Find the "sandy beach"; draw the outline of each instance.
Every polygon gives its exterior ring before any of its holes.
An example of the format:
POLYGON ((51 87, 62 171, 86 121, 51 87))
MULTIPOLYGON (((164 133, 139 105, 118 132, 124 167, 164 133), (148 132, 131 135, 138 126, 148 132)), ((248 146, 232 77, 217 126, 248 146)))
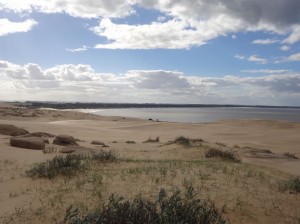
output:
MULTIPOLYGON (((300 175, 300 160, 289 157, 283 154, 288 153, 300 158, 300 123, 277 121, 253 120, 229 120, 203 124, 190 124, 152 121, 121 117, 104 117, 72 111, 42 110, 13 107, 6 104, 0 104, 0 124, 11 124, 24 129, 31 133, 36 132, 43 132, 55 135, 70 135, 77 139, 79 145, 86 148, 96 150, 110 150, 123 159, 116 163, 102 165, 92 170, 102 174, 102 191, 100 199, 105 201, 109 194, 115 192, 131 198, 138 193, 150 197, 161 187, 171 188, 177 187, 181 188, 184 181, 192 181, 198 188, 202 197, 213 199, 218 207, 226 204, 225 216, 233 223, 299 223, 300 217, 300 202, 299 194, 291 194, 287 192, 280 192, 276 190, 276 183, 287 178, 300 175), (204 158, 204 154, 208 147, 217 147, 223 150, 235 150, 242 161, 240 165, 212 160, 220 167, 213 171, 208 166, 202 167, 210 159, 204 158), (179 168, 170 168, 164 178, 151 182, 152 174, 142 172, 138 174, 124 174, 125 170, 136 169, 140 167, 165 167, 171 161, 182 162, 179 168), (193 139, 203 139, 203 144, 189 148, 169 142, 180 136, 184 136, 193 139), (209 176, 206 183, 200 183, 199 174, 201 170, 209 176), (146 139, 159 137, 159 142, 153 143, 145 143, 146 139), (109 147, 90 144, 94 140, 100 141, 109 147), (204 161, 199 166, 191 161, 204 161), (167 176, 173 172, 177 173, 173 177, 167 176), (139 162, 123 162, 127 160, 141 161, 139 162), (225 173, 231 169, 231 174, 225 173)), ((60 223, 63 219, 65 210, 69 205, 92 197, 90 207, 86 205, 82 211, 87 211, 94 208, 96 199, 90 191, 95 190, 93 185, 89 183, 79 190, 73 189, 74 179, 66 179, 60 177, 49 180, 44 178, 34 180, 23 174, 35 163, 42 162, 61 154, 59 150, 63 147, 52 143, 54 138, 49 138, 50 144, 46 144, 46 149, 55 149, 50 153, 44 153, 40 150, 35 150, 12 147, 10 143, 10 136, 0 134, 0 220, 4 223, 40 223, 41 219, 46 223, 60 223), (68 189, 60 192, 59 189, 68 189)), ((84 176, 78 174, 77 181, 84 176)))

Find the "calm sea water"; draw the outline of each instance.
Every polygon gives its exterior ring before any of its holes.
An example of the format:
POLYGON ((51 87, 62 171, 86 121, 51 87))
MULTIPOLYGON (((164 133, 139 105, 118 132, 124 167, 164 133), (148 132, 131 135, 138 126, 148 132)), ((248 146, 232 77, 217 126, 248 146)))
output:
POLYGON ((81 110, 98 115, 111 116, 133 117, 137 118, 158 120, 162 121, 179 122, 204 123, 207 122, 212 122, 220 120, 245 119, 253 119, 276 120, 281 120, 295 122, 300 122, 300 109, 280 108, 282 109, 266 108, 229 108, 220 107, 216 108, 139 108, 117 109, 110 109, 88 110, 81 110))

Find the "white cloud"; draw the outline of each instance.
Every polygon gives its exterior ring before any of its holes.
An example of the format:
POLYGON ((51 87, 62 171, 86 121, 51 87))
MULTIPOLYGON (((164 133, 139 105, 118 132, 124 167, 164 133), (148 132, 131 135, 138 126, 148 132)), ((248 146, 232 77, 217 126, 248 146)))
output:
POLYGON ((0 9, 22 13, 23 12, 31 13, 36 11, 46 13, 66 13, 72 16, 84 18, 97 18, 101 21, 98 27, 93 29, 97 34, 106 38, 109 42, 96 44, 96 48, 122 49, 143 49, 166 48, 174 49, 181 48, 189 48, 193 46, 199 46, 215 38, 225 35, 233 35, 238 32, 243 31, 267 31, 283 35, 287 35, 292 29, 292 34, 285 40, 286 44, 294 43, 299 40, 299 32, 296 24, 300 23, 299 14, 299 0, 279 0, 275 1, 265 0, 236 0, 232 1, 214 0, 209 1, 203 0, 191 0, 187 1, 177 0, 168 1, 164 0, 91 0, 84 1, 78 0, 21 0, 0 0, 0 9), (124 18, 135 13, 136 6, 160 12, 160 17, 148 24, 138 25, 131 25, 114 23, 109 19, 116 18, 124 18), (120 33, 115 31, 120 28, 120 33))
POLYGON ((199 46, 205 44, 205 42, 218 36, 223 35, 238 26, 241 26, 235 21, 229 21, 229 18, 215 17, 208 22, 206 21, 199 22, 196 27, 191 27, 191 24, 181 20, 174 19, 162 23, 158 22, 154 22, 150 24, 137 25, 119 24, 114 24, 111 20, 106 18, 101 20, 99 26, 93 28, 93 31, 100 36, 106 37, 112 43, 104 44, 97 44, 94 48, 123 49, 147 49, 166 48, 170 49, 187 48, 194 46, 199 46))
POLYGON ((293 44, 299 41, 300 41, 300 25, 296 25, 291 28, 292 30, 292 31, 289 37, 288 37, 284 40, 281 42, 284 44, 293 44))
POLYGON ((133 81, 133 86, 137 88, 150 89, 173 89, 171 90, 182 89, 187 88, 188 89, 191 87, 189 83, 186 78, 181 72, 177 72, 158 70, 131 70, 133 71, 128 71, 126 75, 126 79, 129 81, 133 81))
POLYGON ((246 83, 256 86, 260 86, 270 90, 278 93, 283 92, 288 92, 295 93, 299 95, 300 95, 300 75, 298 74, 287 74, 285 75, 279 75, 281 76, 274 75, 264 76, 266 77, 248 78, 242 79, 243 82, 246 83))
POLYGON ((79 52, 86 51, 91 47, 89 47, 85 45, 81 46, 83 47, 78 48, 74 48, 70 49, 71 48, 66 49, 66 51, 73 52, 79 52))
POLYGON ((300 61, 300 53, 298 53, 290 55, 287 59, 287 61, 300 61))
POLYGON ((38 24, 35 20, 29 19, 26 20, 22 22, 13 22, 7 19, 0 19, 0 36, 4 36, 10 34, 20 32, 27 32, 31 30, 32 28, 38 24))
POLYGON ((256 55, 251 55, 248 59, 248 61, 253 62, 255 62, 259 64, 266 64, 268 62, 267 59, 260 57, 256 55))
POLYGON ((25 65, 19 65, 5 61, 0 61, 0 100, 50 100, 73 101, 126 102, 133 102, 182 103, 208 103, 273 104, 277 104, 286 105, 288 101, 290 105, 296 105, 300 106, 299 100, 300 94, 300 74, 291 72, 287 70, 246 70, 245 72, 253 73, 255 72, 264 73, 267 75, 256 77, 241 77, 237 76, 211 77, 189 76, 181 72, 176 71, 154 70, 132 70, 120 75, 98 73, 89 65, 80 64, 76 65, 71 64, 61 65, 46 69, 42 69, 39 65, 30 63, 25 65))
MULTIPOLYGON (((173 19, 166 21, 157 20, 149 24, 137 25, 120 24, 114 23, 108 18, 101 20, 100 24, 93 29, 95 33, 108 39, 109 43, 101 43, 96 45, 95 48, 117 49, 153 49, 157 48, 180 49, 184 49, 196 46, 200 46, 213 39, 221 36, 242 31, 268 31, 282 35, 287 33, 289 29, 285 27, 288 27, 298 21, 298 17, 291 7, 290 3, 296 3, 295 0, 279 1, 280 3, 272 3, 265 1, 236 1, 232 2, 215 0, 211 1, 198 1, 194 0, 190 1, 159 1, 139 0, 138 3, 142 6, 158 10, 173 19), (290 10, 290 19, 285 18, 285 13, 290 10)), ((265 40, 257 40, 253 43, 260 44, 269 44, 279 42, 279 40, 271 39, 265 40)))
POLYGON ((290 50, 290 46, 284 45, 279 48, 283 51, 289 51, 290 50))
POLYGON ((88 18, 111 17, 124 17, 134 12, 132 5, 135 2, 130 0, 125 1, 121 0, 88 0, 84 1, 80 0, 37 0, 39 1, 33 0, 0 0, 0 9, 8 10, 20 13, 23 12, 32 13, 30 12, 36 11, 46 13, 66 13, 70 15, 75 17, 88 18))
POLYGON ((244 60, 245 58, 245 56, 237 54, 234 56, 234 57, 240 60, 244 60))
POLYGON ((293 54, 289 56, 281 58, 274 63, 292 62, 295 62, 300 61, 300 53, 297 53, 293 54))
POLYGON ((261 69, 259 70, 242 70, 241 72, 247 73, 258 74, 280 74, 292 72, 290 70, 278 69, 277 70, 271 69, 261 69))
POLYGON ((56 66, 48 69, 43 70, 36 64, 30 63, 23 66, 15 64, 5 61, 0 61, 0 74, 4 75, 13 79, 24 80, 47 80, 52 81, 50 80, 65 81, 90 81, 99 79, 99 78, 90 65, 77 64, 79 65, 68 64, 56 66))
POLYGON ((252 40, 252 44, 257 44, 266 45, 273 44, 279 42, 279 40, 275 39, 258 39, 253 41, 252 40))
POLYGON ((48 76, 54 76, 56 80, 63 81, 92 81, 93 79, 97 79, 96 73, 94 71, 91 67, 90 65, 85 65, 81 64, 75 65, 71 64, 67 64, 65 65, 61 65, 48 69, 44 71, 44 74, 48 76))

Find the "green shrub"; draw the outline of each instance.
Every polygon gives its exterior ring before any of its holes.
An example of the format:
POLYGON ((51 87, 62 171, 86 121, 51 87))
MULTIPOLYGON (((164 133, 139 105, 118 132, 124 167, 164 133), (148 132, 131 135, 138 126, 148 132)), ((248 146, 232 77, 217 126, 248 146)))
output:
POLYGON ((191 144, 191 139, 187 137, 183 136, 179 136, 174 139, 174 143, 175 143, 186 146, 190 146, 191 144))
POLYGON ((99 152, 95 153, 91 153, 89 156, 90 159, 92 160, 104 162, 102 161, 113 161, 117 160, 117 156, 111 151, 106 151, 102 150, 99 152))
POLYGON ((152 139, 151 136, 147 139, 147 140, 142 143, 156 143, 160 142, 160 139, 158 135, 156 138, 152 139))
POLYGON ((83 156, 74 154, 70 154, 64 157, 60 156, 56 156, 53 158, 44 162, 36 164, 29 170, 26 171, 26 174, 28 177, 35 178, 45 177, 50 179, 60 174, 68 176, 74 175, 78 170, 84 170, 85 167, 82 161, 83 156))
POLYGON ((31 169, 25 172, 26 176, 33 178, 48 178, 50 179, 58 175, 72 176, 78 171, 84 171, 88 162, 91 161, 100 161, 102 162, 107 161, 111 162, 117 160, 117 156, 113 152, 101 150, 100 152, 88 154, 89 155, 69 154, 66 156, 57 156, 45 162, 35 164, 31 169))
POLYGON ((219 158, 227 161, 236 162, 241 162, 241 160, 238 155, 237 155, 235 151, 229 150, 227 150, 225 151, 213 148, 211 148, 205 152, 205 157, 208 158, 219 158))
POLYGON ((175 138, 174 141, 171 141, 167 144, 173 144, 173 143, 182 145, 186 147, 196 147, 201 146, 204 141, 200 138, 196 139, 192 139, 184 136, 179 136, 175 138))
POLYGON ((295 159, 300 159, 293 153, 285 152, 283 155, 290 158, 295 159))
POLYGON ((296 193, 294 194, 300 193, 300 177, 291 177, 290 179, 283 181, 279 182, 278 186, 280 191, 289 191, 291 193, 296 193))
POLYGON ((119 223, 128 224, 126 223, 135 224, 171 224, 188 223, 207 224, 211 223, 218 224, 224 224, 228 222, 226 220, 222 215, 215 207, 214 203, 208 200, 200 200, 190 196, 195 195, 192 187, 183 199, 179 190, 175 191, 171 196, 167 196, 166 190, 161 189, 156 201, 151 201, 137 196, 133 201, 129 201, 120 196, 112 195, 110 196, 108 204, 96 211, 83 216, 79 218, 79 210, 71 205, 68 209, 65 216, 64 223, 79 224, 97 223, 106 224, 121 224, 119 223))

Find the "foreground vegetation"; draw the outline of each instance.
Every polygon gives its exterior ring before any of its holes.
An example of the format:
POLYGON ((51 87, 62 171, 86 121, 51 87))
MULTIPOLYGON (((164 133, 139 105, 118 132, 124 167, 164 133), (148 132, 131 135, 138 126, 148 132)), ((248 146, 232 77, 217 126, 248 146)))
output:
MULTIPOLYGON (((275 171, 242 163, 236 152, 228 150, 225 144, 223 149, 219 143, 214 147, 206 147, 204 140, 181 137, 171 143, 163 144, 155 140, 155 144, 150 144, 152 149, 167 150, 168 154, 177 153, 177 158, 142 159, 135 157, 118 157, 112 151, 102 151, 97 154, 57 156, 43 163, 35 164, 24 173, 29 177, 34 178, 27 186, 11 191, 9 197, 13 199, 17 199, 28 194, 34 195, 33 204, 17 207, 15 213, 0 218, 3 223, 38 223, 42 220, 47 223, 157 223, 300 223, 300 212, 299 177, 291 177, 275 171), (183 157, 190 154, 192 157, 183 157)), ((128 147, 144 147, 145 143, 137 143, 132 145, 124 144, 128 147)))
POLYGON ((169 224, 190 223, 205 224, 209 223, 220 224, 225 224, 226 220, 219 211, 215 208, 214 203, 208 200, 204 200, 196 199, 194 190, 192 186, 189 186, 183 197, 180 190, 175 191, 172 195, 168 196, 165 190, 161 189, 155 201, 143 198, 139 196, 132 201, 125 200, 123 197, 112 194, 109 198, 108 204, 103 206, 94 212, 85 215, 81 217, 79 215, 79 209, 70 206, 67 210, 63 223, 80 224, 96 223, 111 224, 129 223, 144 224, 169 224))

